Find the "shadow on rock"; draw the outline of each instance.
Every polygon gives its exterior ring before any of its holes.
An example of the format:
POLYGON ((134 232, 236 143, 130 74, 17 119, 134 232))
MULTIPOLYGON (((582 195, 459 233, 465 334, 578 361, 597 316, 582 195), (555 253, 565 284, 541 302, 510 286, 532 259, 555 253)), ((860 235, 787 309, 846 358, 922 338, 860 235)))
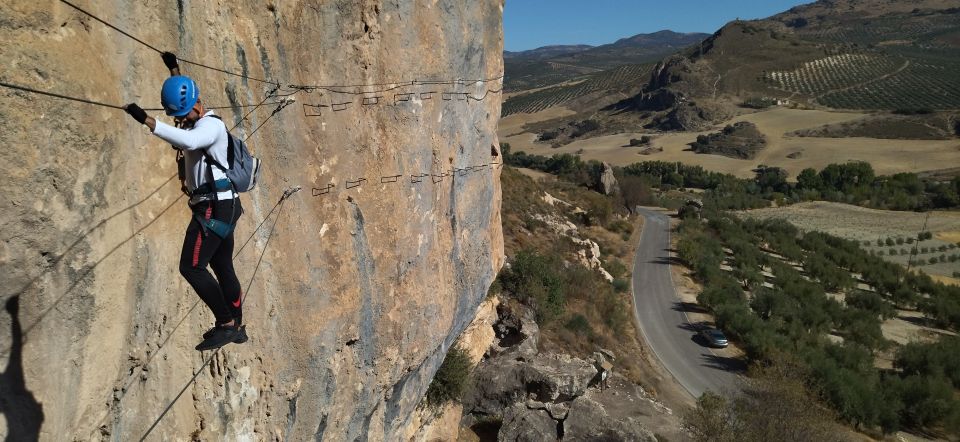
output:
POLYGON ((19 318, 19 296, 14 296, 5 303, 6 310, 11 316, 11 339, 8 365, 0 376, 0 414, 3 414, 7 422, 8 432, 5 441, 34 441, 38 439, 41 425, 44 419, 42 405, 38 402, 30 391, 26 389, 22 360, 23 332, 19 318))

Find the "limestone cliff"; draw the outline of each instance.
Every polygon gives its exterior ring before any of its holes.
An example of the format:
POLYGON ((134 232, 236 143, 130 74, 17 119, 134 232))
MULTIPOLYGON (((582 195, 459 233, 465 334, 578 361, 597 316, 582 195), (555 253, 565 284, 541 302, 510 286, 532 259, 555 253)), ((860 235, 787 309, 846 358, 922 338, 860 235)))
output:
MULTIPOLYGON (((178 273, 178 259, 189 212, 175 179, 174 152, 119 110, 0 88, 0 267, 0 285, 9 311, 0 312, 1 434, 45 440, 131 440, 140 438, 172 402, 172 407, 149 436, 151 440, 396 440, 407 431, 412 413, 450 345, 471 320, 503 260, 499 184, 499 145, 494 131, 499 117, 502 67, 502 0, 341 0, 237 1, 76 0, 77 5, 153 46, 237 76, 184 63, 182 69, 198 81, 204 103, 214 107, 239 137, 254 133, 249 145, 264 162, 263 183, 242 198, 245 211, 237 229, 237 247, 252 238, 235 261, 244 287, 256 275, 246 297, 244 315, 251 341, 211 354, 192 350, 213 319, 178 273), (298 101, 275 114, 281 93, 291 94, 298 101), (305 188, 277 206, 282 191, 297 184, 305 188), (256 109, 242 106, 263 101, 271 103, 256 109), (338 87, 296 89, 288 85, 338 87)), ((0 7, 0 81, 112 104, 134 102, 158 108, 160 84, 168 74, 156 52, 61 2, 14 0, 0 7)))

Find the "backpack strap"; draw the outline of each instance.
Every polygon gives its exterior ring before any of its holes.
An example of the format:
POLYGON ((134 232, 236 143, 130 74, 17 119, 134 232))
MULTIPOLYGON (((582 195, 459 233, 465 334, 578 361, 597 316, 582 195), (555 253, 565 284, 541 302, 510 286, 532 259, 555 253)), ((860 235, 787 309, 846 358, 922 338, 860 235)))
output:
MULTIPOLYGON (((228 164, 233 164, 233 157, 234 141, 232 136, 227 130, 227 139, 228 143, 227 150, 227 160, 228 164)), ((228 169, 221 164, 212 157, 206 149, 204 149, 203 154, 208 165, 212 164, 217 166, 221 171, 226 172, 228 169)), ((214 114, 212 114, 207 116, 223 121, 221 117, 214 114)), ((212 179, 212 170, 211 172, 211 181, 212 179)))

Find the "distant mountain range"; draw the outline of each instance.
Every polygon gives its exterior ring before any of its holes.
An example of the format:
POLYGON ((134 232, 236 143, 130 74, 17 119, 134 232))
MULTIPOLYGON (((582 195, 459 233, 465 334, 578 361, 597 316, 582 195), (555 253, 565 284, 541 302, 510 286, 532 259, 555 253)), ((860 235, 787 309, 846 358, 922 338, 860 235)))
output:
POLYGON ((509 91, 524 90, 575 79, 584 75, 602 71, 624 65, 641 64, 657 61, 681 49, 700 42, 710 35, 699 33, 681 33, 666 30, 648 34, 638 34, 631 37, 621 39, 613 43, 599 46, 579 45, 561 45, 547 46, 526 51, 504 52, 505 70, 505 88, 509 91))
POLYGON ((712 34, 680 34, 668 31, 639 35, 598 47, 568 46, 549 51, 525 51, 505 58, 505 89, 516 93, 503 103, 503 115, 536 112, 559 105, 576 113, 541 125, 559 129, 590 118, 601 123, 594 136, 640 127, 663 130, 702 130, 739 112, 738 107, 762 107, 780 104, 810 108, 891 111, 910 113, 960 110, 960 36, 960 0, 819 0, 761 20, 733 20, 712 34))
POLYGON ((549 46, 545 46, 530 50, 513 52, 509 51, 504 51, 504 59, 521 59, 529 61, 547 59, 553 57, 582 51, 594 48, 594 46, 588 45, 553 45, 549 46))

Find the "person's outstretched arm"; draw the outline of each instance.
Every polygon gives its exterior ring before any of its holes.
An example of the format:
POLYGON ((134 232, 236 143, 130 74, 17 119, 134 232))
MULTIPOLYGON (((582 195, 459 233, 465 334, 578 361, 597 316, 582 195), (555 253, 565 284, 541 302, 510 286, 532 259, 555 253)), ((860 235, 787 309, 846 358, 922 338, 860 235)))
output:
POLYGON ((180 150, 194 150, 203 149, 213 145, 224 130, 223 123, 216 119, 202 119, 195 124, 191 130, 183 130, 156 120, 148 116, 144 110, 134 103, 125 106, 125 111, 137 121, 148 126, 156 136, 170 143, 180 150))
POLYGON ((169 70, 171 76, 176 76, 181 75, 178 62, 176 55, 170 52, 163 52, 161 55, 164 63, 169 70))

